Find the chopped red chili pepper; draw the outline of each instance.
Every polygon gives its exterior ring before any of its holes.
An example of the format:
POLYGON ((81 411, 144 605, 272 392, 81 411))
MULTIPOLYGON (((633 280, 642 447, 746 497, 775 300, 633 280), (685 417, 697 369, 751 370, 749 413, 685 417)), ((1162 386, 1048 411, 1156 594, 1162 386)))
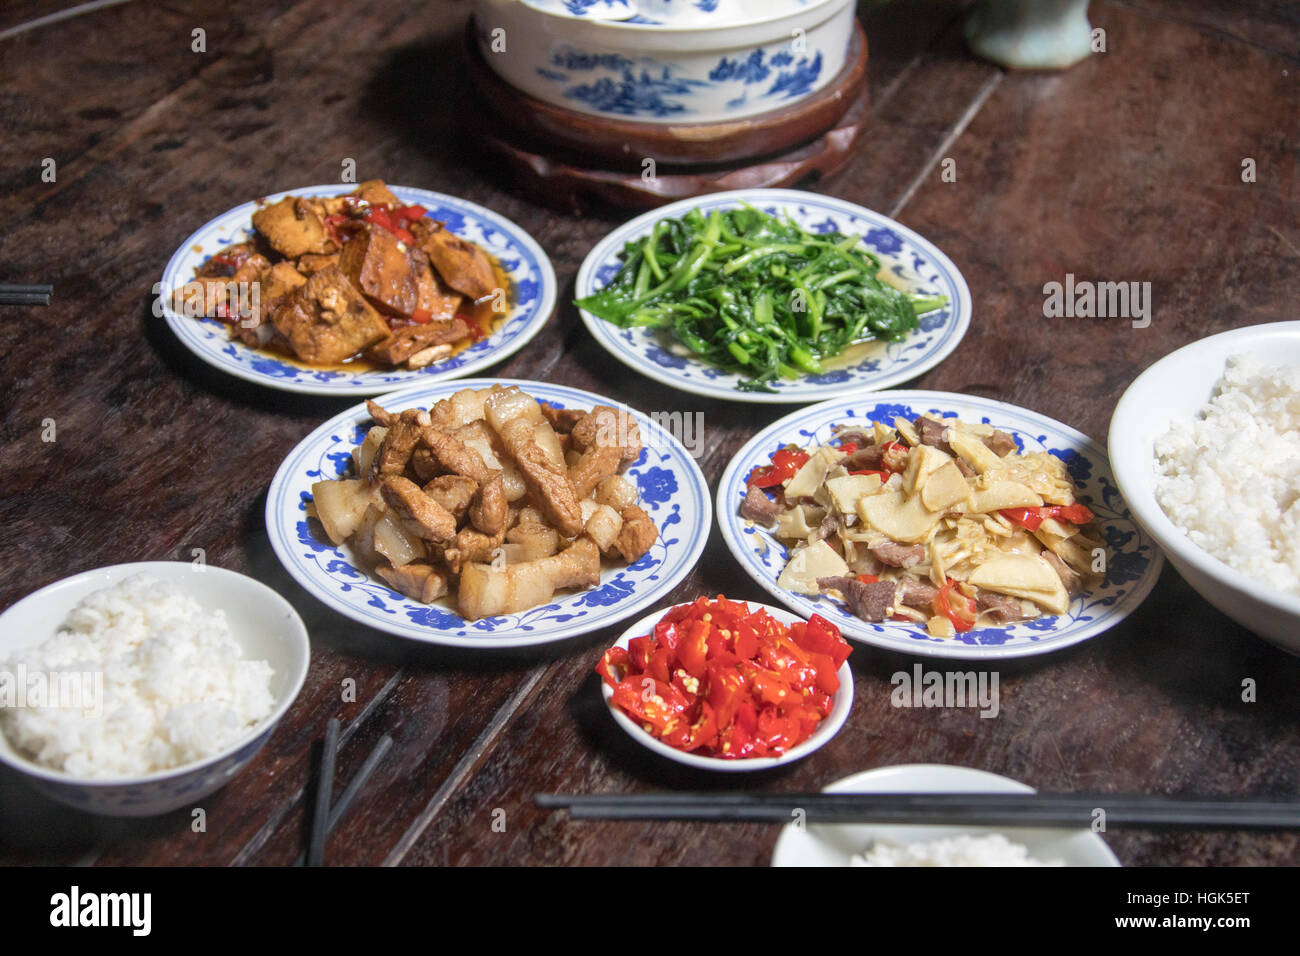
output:
POLYGON ((1055 505, 1006 509, 1002 509, 1000 513, 1012 523, 1029 531, 1036 531, 1048 517, 1078 525, 1085 525, 1094 520, 1094 514, 1085 506, 1078 503, 1066 506, 1055 505))
POLYGON ((611 648, 596 665, 597 674, 613 689, 612 702, 658 739, 674 748, 729 759, 782 754, 807 739, 829 712, 840 685, 838 671, 852 649, 832 623, 815 614, 810 621, 784 626, 764 611, 720 596, 674 607, 661 618, 651 634, 631 639, 626 649, 611 648))
POLYGON ((944 615, 958 632, 966 632, 973 628, 977 618, 977 609, 975 602, 955 590, 957 582, 948 577, 944 586, 933 599, 933 607, 936 615, 944 615))
POLYGON ((769 466, 761 466, 754 469, 747 478, 747 485, 765 488, 779 485, 791 478, 806 464, 810 457, 808 453, 799 449, 782 448, 773 453, 771 457, 773 464, 769 466))

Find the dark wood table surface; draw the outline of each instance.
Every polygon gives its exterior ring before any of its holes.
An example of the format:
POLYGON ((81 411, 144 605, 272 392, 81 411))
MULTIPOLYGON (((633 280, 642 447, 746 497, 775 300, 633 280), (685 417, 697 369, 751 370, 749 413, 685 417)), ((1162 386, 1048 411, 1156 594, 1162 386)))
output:
MULTIPOLYGON (((507 189, 457 128, 476 109, 458 65, 467 2, 200 0, 119 5, 0 39, 0 174, 6 214, 0 241, 0 281, 55 284, 50 309, 0 309, 0 526, 4 528, 0 608, 75 571, 134 560, 185 559, 202 547, 210 562, 256 576, 287 596, 309 625, 314 653, 305 688, 277 732, 246 772, 205 801, 207 832, 191 832, 189 811, 145 821, 96 820, 42 800, 10 772, 0 776, 0 863, 288 864, 301 850, 313 790, 314 746, 331 714, 344 721, 338 780, 345 780, 385 732, 396 746, 328 847, 328 864, 767 864, 777 833, 768 826, 574 822, 531 806, 535 791, 646 791, 664 787, 814 790, 853 772, 902 762, 951 763, 1002 773, 1043 789, 1295 797, 1300 793, 1299 662, 1229 622, 1168 569, 1139 612, 1103 636, 1042 658, 1000 664, 1001 715, 982 720, 974 709, 893 710, 890 677, 912 660, 859 645, 852 656, 857 695, 849 722, 830 744, 798 765, 737 781, 666 764, 629 740, 604 713, 593 668, 612 631, 521 653, 460 652, 411 644, 358 626, 328 611, 291 581, 271 553, 262 519, 266 486, 283 456, 318 423, 352 403, 293 396, 228 379, 192 358, 151 313, 151 289, 171 253, 194 227, 233 205, 276 190, 337 179, 346 156, 367 176, 464 196, 521 223, 551 255, 561 286, 561 308, 534 342, 493 374, 574 384, 650 410, 704 413, 710 482, 752 432, 790 409, 698 400, 632 374, 593 343, 568 302, 577 266, 596 241, 627 216, 611 209, 579 216, 553 210, 507 189), (356 679, 356 703, 340 703, 343 679, 356 679), (1258 701, 1241 701, 1242 679, 1257 681, 1258 701), (206 53, 190 50, 195 27, 206 30, 206 53), (40 440, 46 418, 57 422, 57 442, 40 440), (44 158, 56 160, 56 182, 41 180, 44 158)), ((1267 0, 1095 0, 1090 12, 1109 49, 1066 73, 1008 73, 964 52, 961 2, 863 4, 871 46, 872 126, 851 166, 818 189, 892 215, 938 244, 961 268, 975 297, 972 327, 955 355, 911 385, 1006 399, 1104 440, 1115 400, 1140 370, 1178 346, 1232 327, 1295 318, 1300 295, 1300 198, 1297 138, 1300 19, 1296 6, 1267 0), (1070 272, 1082 278, 1153 283, 1153 322, 1043 318, 1043 285, 1070 272), (1242 182, 1242 159, 1255 159, 1257 181, 1242 182), (942 181, 943 159, 956 160, 956 182, 942 181)), ((1297 864, 1296 835, 1134 831, 1107 834, 1124 864, 1297 864)), ((713 532, 701 565, 675 592, 764 599, 713 532)), ((0 9, 0 33, 65 5, 19 0, 0 9)))

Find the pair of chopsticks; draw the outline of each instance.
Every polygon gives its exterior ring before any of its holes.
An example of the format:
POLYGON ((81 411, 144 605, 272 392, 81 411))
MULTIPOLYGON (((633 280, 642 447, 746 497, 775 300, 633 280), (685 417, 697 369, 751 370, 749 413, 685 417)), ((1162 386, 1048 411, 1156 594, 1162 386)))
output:
POLYGON ((311 830, 307 849, 295 862, 295 866, 322 866, 326 840, 344 817, 393 743, 392 737, 386 734, 379 740, 358 771, 347 785, 336 803, 331 808, 330 799, 334 783, 340 725, 338 718, 331 718, 327 723, 311 830))
POLYGON ((705 822, 730 822, 846 824, 891 824, 1089 828, 1100 819, 1097 810, 1104 811, 1104 826, 1242 829, 1300 829, 1300 803, 1232 798, 1177 799, 1162 796, 1103 793, 1053 794, 980 793, 797 794, 727 793, 612 794, 606 795, 537 794, 534 801, 542 808, 565 809, 577 820, 671 820, 705 822))
POLYGON ((49 306, 52 293, 52 286, 47 284, 43 285, 32 285, 0 284, 0 305, 38 305, 49 306))

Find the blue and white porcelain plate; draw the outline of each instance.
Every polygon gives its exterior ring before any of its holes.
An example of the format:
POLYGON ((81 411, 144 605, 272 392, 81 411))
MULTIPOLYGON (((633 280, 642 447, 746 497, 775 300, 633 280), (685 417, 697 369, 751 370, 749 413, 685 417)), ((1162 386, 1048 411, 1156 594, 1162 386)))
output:
MULTIPOLYGON (((159 297, 163 317, 181 342, 204 362, 237 377, 284 391, 331 396, 376 395, 414 383, 456 378, 481 371, 518 351, 538 333, 553 312, 558 288, 552 266, 543 249, 517 224, 472 202, 424 189, 388 186, 404 203, 425 206, 430 217, 445 223, 450 231, 480 245, 495 257, 509 279, 508 312, 493 334, 440 363, 419 369, 360 369, 356 371, 311 368, 231 339, 226 326, 217 320, 188 317, 172 308, 172 292, 194 278, 196 268, 224 247, 248 240, 253 234, 251 216, 260 207, 258 202, 243 203, 208 222, 188 238, 172 256, 164 272, 159 297)), ((330 196, 348 193, 354 187, 336 184, 291 189, 265 198, 267 204, 288 196, 330 196)))
POLYGON ((756 582, 794 612, 807 617, 816 612, 837 624, 849 639, 918 656, 991 659, 1030 656, 1063 648, 1104 632, 1133 612, 1152 589, 1163 565, 1162 553, 1133 517, 1117 489, 1104 448, 1082 433, 1037 413, 990 399, 932 391, 889 391, 835 399, 791 413, 757 434, 733 457, 720 481, 717 494, 718 519, 724 541, 744 569, 756 582), (1013 435, 1023 451, 1047 451, 1062 459, 1075 483, 1077 500, 1088 506, 1099 519, 1107 548, 1106 575, 1102 584, 1073 601, 1067 613, 1002 627, 980 627, 948 639, 931 637, 922 626, 906 622, 868 623, 848 613, 841 603, 829 597, 808 597, 779 588, 776 581, 788 561, 788 550, 768 531, 741 517, 738 510, 746 492, 745 480, 755 466, 770 464, 770 453, 789 442, 801 447, 829 442, 837 425, 879 421, 890 423, 897 415, 912 420, 921 414, 989 424, 1013 435))
MULTIPOLYGON (((422 605, 389 588, 382 579, 359 566, 348 547, 334 547, 317 524, 308 520, 304 509, 314 482, 350 475, 351 453, 373 423, 363 404, 339 414, 315 430, 286 457, 269 486, 265 523, 271 543, 284 567, 308 592, 331 608, 363 624, 399 636, 436 644, 478 647, 513 647, 546 643, 599 631, 663 599, 695 566, 707 540, 712 519, 709 489, 698 466, 678 440, 649 416, 628 407, 639 425, 645 446, 639 459, 623 473, 638 488, 640 504, 658 526, 659 538, 647 554, 630 566, 605 565, 598 587, 562 593, 551 602, 517 614, 466 621, 448 604, 422 605)), ((425 408, 461 389, 515 384, 532 396, 560 407, 587 408, 602 404, 625 408, 622 404, 582 390, 547 383, 501 379, 472 379, 414 386, 377 399, 387 409, 425 408)))
POLYGON ((748 204, 774 215, 786 214, 809 231, 860 235, 901 287, 923 294, 947 296, 945 307, 920 316, 920 326, 901 342, 881 344, 862 358, 823 374, 774 383, 775 392, 741 391, 743 377, 701 360, 654 329, 622 329, 583 310, 579 312, 594 338, 616 358, 650 378, 691 393, 727 400, 769 403, 808 403, 860 391, 886 388, 914 378, 938 364, 956 348, 967 331, 971 315, 971 297, 966 282, 952 261, 924 238, 886 216, 839 199, 797 190, 752 189, 723 192, 676 202, 635 218, 604 237, 585 259, 577 275, 575 298, 591 295, 610 281, 622 265, 621 254, 626 243, 649 234, 654 224, 664 218, 680 217, 695 207, 705 212, 748 204))

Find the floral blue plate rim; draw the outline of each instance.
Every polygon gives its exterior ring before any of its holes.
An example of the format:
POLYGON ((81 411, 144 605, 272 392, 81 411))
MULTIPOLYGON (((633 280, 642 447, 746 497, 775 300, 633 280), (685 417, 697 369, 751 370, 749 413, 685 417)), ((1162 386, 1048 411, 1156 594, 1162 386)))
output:
POLYGON ((623 330, 581 309, 579 313, 594 338, 615 357, 645 376, 685 392, 727 400, 770 404, 809 403, 869 389, 883 389, 914 379, 940 363, 957 348, 971 324, 972 301, 968 286, 955 264, 931 242, 889 217, 842 199, 799 190, 758 188, 727 191, 677 201, 638 216, 605 235, 585 258, 576 277, 575 299, 595 292, 616 273, 624 243, 649 233, 655 222, 698 208, 707 211, 748 203, 762 209, 788 212, 806 229, 860 234, 886 267, 915 291, 947 295, 948 305, 920 317, 920 327, 899 343, 886 343, 882 353, 868 356, 854 366, 777 384, 772 393, 741 391, 737 387, 742 378, 689 355, 669 350, 652 329, 623 330))
POLYGON ((719 481, 716 504, 719 526, 726 545, 748 575, 785 606, 805 617, 817 612, 838 625, 848 639, 920 657, 968 659, 997 659, 1030 656, 1058 650, 1097 635, 1119 623, 1143 602, 1158 578, 1164 561, 1161 551, 1133 517, 1117 488, 1104 448, 1080 432, 1041 414, 993 399, 925 390, 897 390, 846 396, 795 411, 762 430, 735 454, 719 481), (1044 617, 1007 627, 978 628, 952 639, 933 638, 919 625, 901 622, 867 623, 847 613, 839 602, 827 597, 813 598, 783 590, 775 583, 785 564, 786 549, 771 534, 739 516, 745 478, 754 466, 768 463, 770 452, 788 441, 802 445, 829 438, 832 426, 856 420, 886 420, 901 414, 910 419, 921 413, 961 417, 963 421, 986 422, 1014 435, 1022 448, 1052 451, 1064 459, 1079 496, 1100 518, 1109 552, 1106 578, 1100 587, 1074 600, 1066 615, 1044 617))
POLYGON ((627 409, 638 421, 646 446, 640 459, 624 473, 637 484, 642 506, 659 526, 660 536, 648 554, 629 567, 605 567, 598 587, 558 595, 552 602, 520 613, 467 622, 444 604, 424 605, 406 598, 355 564, 348 548, 336 548, 305 518, 305 502, 315 481, 347 473, 351 451, 372 422, 364 403, 345 410, 315 429, 286 456, 269 485, 265 515, 267 531, 273 550, 288 573, 318 601, 353 620, 389 634, 429 643, 463 647, 520 647, 559 641, 607 628, 668 597, 671 591, 695 566, 706 544, 712 521, 712 497, 700 467, 674 436, 649 416, 625 404, 580 389, 549 383, 508 379, 465 379, 424 383, 379 397, 379 404, 393 410, 427 406, 462 389, 515 384, 534 397, 566 407, 589 407, 604 404, 627 409))
MULTIPOLYGON (((498 259, 510 281, 510 310, 494 333, 442 363, 417 370, 358 370, 315 369, 287 361, 229 338, 226 328, 215 320, 188 317, 176 311, 171 304, 171 291, 193 279, 195 269, 219 248, 247 239, 252 233, 250 220, 260 201, 246 202, 214 217, 189 236, 170 257, 159 286, 158 310, 182 344, 204 362, 235 377, 283 391, 328 396, 374 396, 419 382, 454 379, 481 371, 517 352, 537 334, 553 313, 559 289, 551 262, 541 246, 519 225, 491 210, 467 200, 426 189, 388 185, 403 202, 425 206, 431 217, 447 222, 450 230, 482 245, 498 259)), ((356 187, 351 184, 325 184, 289 189, 263 198, 260 203, 274 202, 286 196, 330 196, 343 194, 356 187)))

